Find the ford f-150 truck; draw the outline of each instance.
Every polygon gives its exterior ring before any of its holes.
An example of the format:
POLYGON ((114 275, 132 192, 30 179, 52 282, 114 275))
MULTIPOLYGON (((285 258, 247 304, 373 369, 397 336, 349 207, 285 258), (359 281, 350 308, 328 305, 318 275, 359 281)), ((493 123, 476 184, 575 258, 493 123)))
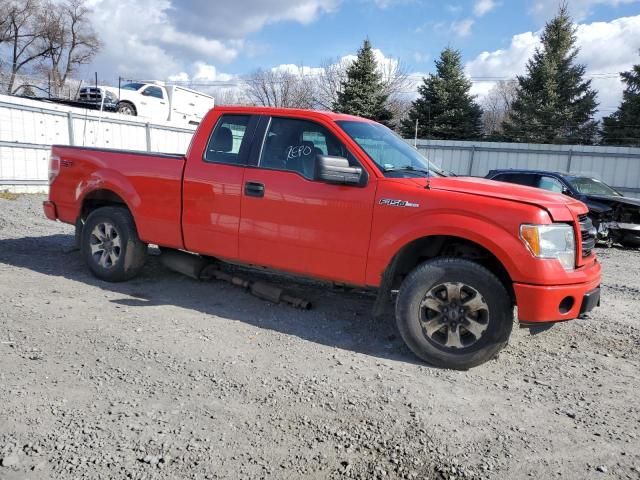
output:
POLYGON ((395 303, 396 324, 403 339, 415 354, 432 365, 465 370, 493 358, 506 344, 512 329, 515 305, 523 327, 574 319, 600 305, 601 267, 594 252, 595 234, 583 203, 557 193, 482 179, 448 176, 386 127, 362 118, 325 112, 249 107, 224 107, 211 110, 200 125, 186 155, 161 155, 85 148, 53 146, 50 164, 50 195, 43 208, 48 218, 76 225, 82 255, 92 273, 104 281, 123 281, 134 277, 144 266, 148 243, 158 245, 164 251, 179 250, 222 261, 250 265, 377 291, 376 313, 395 303))

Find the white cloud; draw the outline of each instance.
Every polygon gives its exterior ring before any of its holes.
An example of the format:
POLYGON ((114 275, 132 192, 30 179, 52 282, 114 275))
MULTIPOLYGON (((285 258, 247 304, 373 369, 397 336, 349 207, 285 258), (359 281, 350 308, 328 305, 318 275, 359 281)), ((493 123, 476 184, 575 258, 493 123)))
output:
POLYGON ((246 36, 276 22, 295 22, 308 25, 320 16, 337 8, 340 0, 244 0, 240 2, 212 2, 208 0, 87 0, 92 10, 93 23, 103 43, 103 49, 92 66, 102 77, 119 75, 142 78, 166 78, 179 72, 185 72, 191 76, 196 72, 192 69, 196 61, 209 64, 230 62, 243 53, 251 54, 252 46, 245 40, 246 36))
POLYGON ((474 7, 474 13, 477 17, 481 17, 488 13, 497 7, 497 3, 493 0, 476 0, 474 7))
MULTIPOLYGON (((598 5, 604 5, 614 7, 627 4, 640 3, 640 0, 572 0, 569 4, 569 9, 575 21, 582 21, 590 15, 594 7, 598 5)), ((532 4, 531 11, 538 19, 545 21, 552 17, 558 10, 560 4, 560 0, 534 0, 532 4)))
MULTIPOLYGON (((607 114, 619 104, 622 94, 622 86, 617 73, 628 70, 639 61, 638 52, 640 48, 640 14, 639 16, 619 18, 609 22, 598 22, 577 25, 577 44, 580 49, 577 61, 586 65, 588 75, 597 75, 593 80, 593 87, 599 91, 598 99, 602 113, 607 114)), ((540 42, 540 32, 527 32, 513 36, 508 48, 482 53, 466 64, 466 73, 474 79, 473 93, 482 96, 490 90, 494 83, 479 80, 483 78, 512 78, 519 74, 525 74, 526 64, 540 42)))
POLYGON ((199 35, 194 35, 190 33, 178 31, 171 25, 155 33, 159 42, 183 49, 188 51, 190 50, 199 55, 213 58, 223 62, 227 62, 236 58, 238 54, 238 49, 229 42, 225 43, 215 39, 209 39, 199 35))
POLYGON ((312 76, 319 75, 324 70, 320 67, 301 66, 293 64, 280 64, 270 69, 275 72, 286 72, 295 75, 312 76))
POLYGON ((453 22, 450 27, 451 31, 455 33, 458 37, 467 37, 472 33, 472 29, 475 22, 473 19, 468 18, 462 20, 453 22))
MULTIPOLYGON (((439 22, 433 25, 434 30, 444 33, 452 33, 461 38, 470 36, 476 21, 473 17, 467 17, 450 23, 444 22, 439 22)), ((494 0, 475 0, 473 8, 473 16, 480 18, 496 8, 500 4, 494 0)), ((446 9, 453 14, 457 14, 463 10, 459 5, 447 4, 446 9)), ((417 28, 415 33, 419 33, 424 30, 425 26, 417 28)))
MULTIPOLYGON (((303 75, 312 77, 319 75, 323 72, 323 67, 305 66, 301 66, 293 64, 281 64, 271 68, 272 71, 280 71, 287 72, 298 75, 303 75)), ((379 49, 373 49, 373 53, 380 73, 384 75, 398 67, 399 62, 398 58, 388 57, 379 49)), ((349 54, 338 58, 336 64, 342 65, 346 68, 357 59, 357 54, 349 54)))
POLYGON ((282 22, 295 22, 303 24, 309 24, 316 20, 322 14, 333 11, 340 5, 340 0, 257 0, 227 1, 195 0, 172 0, 172 10, 175 15, 175 22, 181 30, 192 31, 218 38, 244 38, 249 34, 260 30, 267 25, 282 22))

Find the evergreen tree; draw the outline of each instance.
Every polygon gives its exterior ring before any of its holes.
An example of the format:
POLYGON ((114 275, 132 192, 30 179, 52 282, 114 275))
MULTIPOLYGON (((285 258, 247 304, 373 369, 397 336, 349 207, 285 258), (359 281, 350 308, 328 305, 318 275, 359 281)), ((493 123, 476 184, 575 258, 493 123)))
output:
POLYGON ((378 71, 377 64, 370 41, 366 39, 358 52, 356 60, 348 67, 346 79, 341 84, 341 88, 337 95, 337 99, 333 106, 333 110, 337 112, 359 116, 387 124, 392 118, 392 113, 385 107, 388 95, 386 95, 381 75, 378 71))
POLYGON ((482 110, 470 93, 471 82, 464 74, 460 52, 451 48, 445 48, 435 62, 437 72, 423 79, 423 84, 418 88, 419 98, 413 102, 412 107, 407 116, 401 123, 401 131, 404 136, 410 138, 414 138, 417 121, 419 138, 466 140, 481 137, 481 124, 482 110))
POLYGON ((576 40, 575 28, 568 13, 567 5, 563 4, 560 8, 556 17, 546 24, 541 40, 541 45, 527 64, 527 75, 518 77, 518 89, 511 113, 504 125, 505 136, 513 141, 536 143, 555 143, 588 144, 592 143, 597 132, 597 123, 592 119, 598 105, 596 101, 597 92, 591 88, 591 80, 584 80, 586 66, 574 63, 579 51, 575 46, 576 40))
POLYGON ((622 80, 627 85, 623 94, 623 99, 617 111, 610 116, 603 119, 602 140, 603 144, 611 145, 640 146, 640 64, 633 66, 631 71, 621 73, 622 80))

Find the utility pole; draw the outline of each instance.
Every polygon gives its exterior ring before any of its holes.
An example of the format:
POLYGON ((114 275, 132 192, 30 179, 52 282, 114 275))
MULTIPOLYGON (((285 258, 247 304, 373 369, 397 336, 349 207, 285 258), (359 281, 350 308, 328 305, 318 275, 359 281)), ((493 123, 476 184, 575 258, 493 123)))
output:
POLYGON ((416 149, 417 147, 418 131, 419 121, 420 120, 416 119, 415 131, 414 146, 416 149))

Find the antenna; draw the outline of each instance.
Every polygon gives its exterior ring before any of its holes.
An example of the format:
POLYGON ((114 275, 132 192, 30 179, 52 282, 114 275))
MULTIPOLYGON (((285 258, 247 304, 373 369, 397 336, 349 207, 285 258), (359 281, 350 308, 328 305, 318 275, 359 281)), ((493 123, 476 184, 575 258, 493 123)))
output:
POLYGON ((425 189, 430 190, 431 188, 430 182, 431 176, 431 163, 429 159, 427 157, 427 178, 426 182, 425 189))

